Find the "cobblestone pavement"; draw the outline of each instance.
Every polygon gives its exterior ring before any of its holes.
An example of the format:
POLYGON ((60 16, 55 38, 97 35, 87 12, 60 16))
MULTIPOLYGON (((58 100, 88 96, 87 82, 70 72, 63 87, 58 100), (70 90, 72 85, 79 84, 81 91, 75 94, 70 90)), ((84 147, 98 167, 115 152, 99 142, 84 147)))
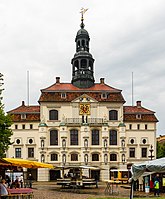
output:
MULTIPOLYGON (((60 186, 56 185, 56 182, 35 182, 33 185, 33 187, 34 199, 80 199, 99 198, 109 197, 114 198, 121 197, 125 198, 129 198, 130 191, 130 187, 129 185, 125 185, 113 186, 113 194, 111 193, 107 195, 105 195, 105 192, 106 184, 102 182, 103 183, 99 183, 99 188, 91 187, 90 188, 78 189, 75 190, 67 188, 61 188, 60 186)), ((149 193, 141 192, 134 192, 134 196, 137 198, 138 197, 153 197, 153 192, 149 193)), ((165 198, 165 193, 161 193, 160 195, 165 198)))
MULTIPOLYGON (((96 198, 100 197, 102 198, 106 197, 105 192, 106 183, 99 183, 99 188, 92 187, 81 189, 77 189, 61 188, 60 186, 56 185, 56 182, 37 182, 33 184, 33 187, 34 199, 76 199, 81 199, 96 198)), ((111 196, 115 197, 120 195, 127 197, 129 196, 129 190, 125 189, 123 189, 119 186, 116 188, 115 186, 113 189, 114 193, 111 196), (122 189, 122 193, 121 192, 122 189)))

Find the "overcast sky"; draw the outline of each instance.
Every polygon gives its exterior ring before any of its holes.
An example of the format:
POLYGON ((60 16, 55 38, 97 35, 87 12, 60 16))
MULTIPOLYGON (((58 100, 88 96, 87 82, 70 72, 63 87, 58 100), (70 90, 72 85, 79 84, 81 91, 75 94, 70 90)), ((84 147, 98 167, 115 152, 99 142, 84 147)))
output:
POLYGON ((89 8, 84 17, 85 29, 89 32, 90 38, 90 50, 95 60, 95 81, 99 82, 100 77, 105 77, 105 82, 110 85, 116 88, 121 89, 127 105, 132 105, 132 95, 131 88, 133 71, 134 93, 134 105, 137 100, 141 100, 144 107, 156 112, 156 115, 159 120, 157 134, 165 135, 165 35, 165 0, 47 0, 0 0, 0 71, 4 76, 4 83, 3 102, 5 105, 5 110, 8 111, 17 107, 24 101, 27 103, 27 71, 29 71, 30 89, 30 105, 38 105, 38 101, 40 94, 40 90, 49 86, 55 83, 55 77, 60 76, 62 82, 71 82, 71 60, 76 50, 75 39, 76 34, 80 27, 80 7, 89 8))

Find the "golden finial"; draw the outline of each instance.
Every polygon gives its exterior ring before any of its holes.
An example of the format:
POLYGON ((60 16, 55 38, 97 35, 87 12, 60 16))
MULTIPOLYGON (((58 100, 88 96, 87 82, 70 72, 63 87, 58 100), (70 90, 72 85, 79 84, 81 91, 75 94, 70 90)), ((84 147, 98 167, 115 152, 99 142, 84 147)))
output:
MULTIPOLYGON (((81 14, 81 19, 83 25, 83 23, 84 18, 83 17, 85 13, 88 9, 83 8, 82 7, 80 12, 81 14)), ((82 25, 81 26, 82 28, 82 25)))

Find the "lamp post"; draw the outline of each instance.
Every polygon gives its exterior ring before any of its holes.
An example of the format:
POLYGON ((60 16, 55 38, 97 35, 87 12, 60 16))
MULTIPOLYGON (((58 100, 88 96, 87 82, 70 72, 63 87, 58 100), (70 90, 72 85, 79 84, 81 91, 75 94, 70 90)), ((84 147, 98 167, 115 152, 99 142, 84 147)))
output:
POLYGON ((154 149, 153 150, 153 146, 152 144, 150 150, 149 148, 150 155, 148 157, 152 160, 154 157, 153 153, 154 149))

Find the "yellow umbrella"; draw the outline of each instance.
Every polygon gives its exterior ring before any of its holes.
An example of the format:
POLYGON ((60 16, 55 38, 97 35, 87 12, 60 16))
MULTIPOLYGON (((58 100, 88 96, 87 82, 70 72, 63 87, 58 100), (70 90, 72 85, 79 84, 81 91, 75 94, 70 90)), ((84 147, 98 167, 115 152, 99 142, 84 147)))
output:
POLYGON ((11 164, 12 166, 16 166, 28 168, 53 168, 55 167, 51 164, 49 164, 33 161, 28 160, 13 158, 3 158, 2 160, 6 161, 6 162, 11 164))

